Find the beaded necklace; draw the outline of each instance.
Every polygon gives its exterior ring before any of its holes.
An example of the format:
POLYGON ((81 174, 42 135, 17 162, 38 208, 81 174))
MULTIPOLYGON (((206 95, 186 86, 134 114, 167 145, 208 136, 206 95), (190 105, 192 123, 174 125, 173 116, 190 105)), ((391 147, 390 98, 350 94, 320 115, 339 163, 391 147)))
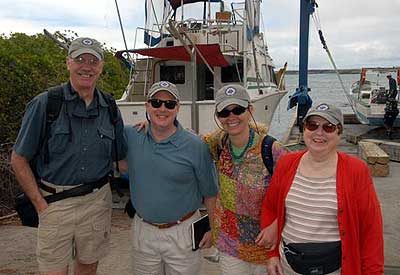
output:
POLYGON ((251 129, 250 128, 249 135, 249 139, 247 144, 243 150, 239 155, 236 155, 233 150, 231 142, 229 142, 229 149, 232 157, 234 161, 240 161, 246 152, 252 145, 254 140, 254 135, 255 137, 254 131, 251 129))

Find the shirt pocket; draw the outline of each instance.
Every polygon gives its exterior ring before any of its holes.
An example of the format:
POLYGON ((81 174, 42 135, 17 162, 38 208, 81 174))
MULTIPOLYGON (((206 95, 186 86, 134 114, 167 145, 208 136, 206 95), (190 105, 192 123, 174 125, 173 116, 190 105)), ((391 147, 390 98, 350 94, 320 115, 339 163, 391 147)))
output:
POLYGON ((71 135, 69 127, 65 125, 56 125, 56 126, 52 135, 49 139, 48 143, 49 149, 49 153, 55 153, 57 154, 64 153, 68 145, 71 140, 71 135))
POLYGON ((108 128, 101 126, 97 128, 98 132, 98 137, 100 141, 99 144, 101 148, 99 153, 103 154, 107 156, 111 156, 112 152, 112 148, 113 142, 115 139, 114 129, 111 127, 112 128, 108 128))

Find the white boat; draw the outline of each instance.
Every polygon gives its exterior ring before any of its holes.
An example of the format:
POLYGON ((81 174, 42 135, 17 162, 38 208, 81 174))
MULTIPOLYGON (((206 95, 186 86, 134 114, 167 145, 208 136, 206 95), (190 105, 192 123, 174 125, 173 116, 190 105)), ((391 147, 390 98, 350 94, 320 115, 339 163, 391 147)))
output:
MULTIPOLYGON (((371 125, 380 126, 384 125, 384 118, 387 99, 388 87, 388 82, 387 75, 391 74, 394 79, 397 75, 397 81, 399 84, 400 76, 400 69, 398 66, 393 68, 362 68, 359 80, 353 83, 350 89, 350 100, 357 117, 361 123, 371 125)), ((400 117, 397 117, 393 126, 400 127, 400 117)))
MULTIPOLYGON (((135 39, 143 33, 145 43, 140 46, 135 42, 134 50, 128 50, 130 54, 129 58, 133 58, 132 75, 130 82, 121 98, 117 103, 121 111, 125 124, 132 124, 146 119, 144 103, 148 89, 153 83, 163 80, 167 80, 175 84, 180 91, 181 97, 181 106, 178 119, 185 128, 190 128, 199 133, 206 133, 215 129, 216 125, 214 121, 214 95, 219 88, 228 84, 240 84, 247 88, 251 98, 252 103, 255 107, 255 120, 263 123, 268 126, 272 120, 273 114, 279 102, 286 92, 283 80, 285 69, 278 74, 274 72, 275 67, 269 54, 264 35, 259 29, 259 22, 260 0, 248 0, 238 3, 229 3, 219 0, 147 0, 146 5, 146 27, 137 29, 135 39)), ((127 50, 116 52, 118 57, 123 57, 128 60, 127 50)))

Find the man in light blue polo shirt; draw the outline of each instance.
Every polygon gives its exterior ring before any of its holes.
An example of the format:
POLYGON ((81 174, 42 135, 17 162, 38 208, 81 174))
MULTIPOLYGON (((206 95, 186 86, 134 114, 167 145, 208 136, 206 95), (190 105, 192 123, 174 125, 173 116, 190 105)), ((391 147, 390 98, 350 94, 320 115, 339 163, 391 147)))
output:
MULTIPOLYGON (((128 145, 128 151, 127 158, 129 170, 131 197, 133 205, 137 211, 133 221, 133 238, 134 274, 185 274, 190 275, 199 274, 201 259, 199 250, 192 252, 191 223, 200 217, 199 209, 204 197, 204 203, 212 223, 217 192, 217 180, 215 167, 208 148, 199 137, 183 129, 176 119, 179 109, 179 93, 175 85, 169 82, 163 81, 154 84, 149 91, 146 107, 149 123, 146 129, 138 132, 136 128, 129 126, 125 127, 125 133, 128 145)), ((203 248, 210 247, 212 242, 211 232, 207 232, 199 245, 203 248)))

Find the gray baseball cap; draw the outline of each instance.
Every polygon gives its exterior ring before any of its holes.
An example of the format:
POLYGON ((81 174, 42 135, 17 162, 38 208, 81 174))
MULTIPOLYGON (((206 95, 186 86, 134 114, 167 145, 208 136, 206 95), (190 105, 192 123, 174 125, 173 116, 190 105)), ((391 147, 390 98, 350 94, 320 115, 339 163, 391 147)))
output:
POLYGON ((314 106, 310 108, 303 120, 304 121, 305 121, 311 116, 319 116, 325 119, 331 123, 335 125, 341 124, 343 127, 344 123, 344 120, 342 112, 340 109, 330 104, 325 103, 321 103, 319 104, 314 106))
POLYGON ((100 43, 96 40, 91 38, 85 37, 81 37, 72 41, 69 47, 68 54, 70 57, 75 58, 82 54, 88 53, 93 55, 99 59, 99 60, 103 60, 104 59, 104 55, 102 47, 100 43))
POLYGON ((221 111, 226 107, 233 104, 236 104, 246 108, 248 107, 250 103, 250 99, 249 95, 244 87, 240 85, 234 84, 230 84, 232 85, 227 85, 218 90, 216 94, 215 101, 217 113, 221 111))
POLYGON ((179 92, 177 88, 173 83, 166 81, 159 81, 161 82, 154 83, 150 88, 148 92, 147 98, 149 99, 157 93, 157 92, 162 91, 166 91, 168 92, 175 97, 175 98, 178 102, 180 99, 179 92))

